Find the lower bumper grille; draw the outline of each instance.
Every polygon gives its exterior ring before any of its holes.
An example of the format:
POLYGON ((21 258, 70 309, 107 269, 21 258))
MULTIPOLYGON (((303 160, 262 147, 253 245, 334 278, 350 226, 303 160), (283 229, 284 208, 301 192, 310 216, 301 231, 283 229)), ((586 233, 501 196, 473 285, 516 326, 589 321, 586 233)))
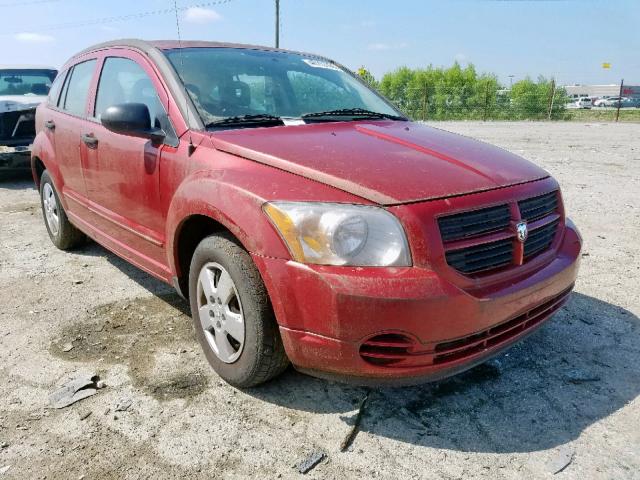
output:
POLYGON ((402 360, 405 356, 410 355, 410 351, 417 343, 410 338, 400 334, 382 334, 371 338, 364 342, 360 348, 360 355, 366 361, 375 365, 383 366, 387 366, 402 360))
POLYGON ((376 366, 400 368, 402 367, 441 366, 460 361, 491 350, 500 346, 540 324, 558 310, 570 296, 573 285, 561 293, 539 305, 516 317, 487 329, 462 338, 430 345, 424 345, 409 336, 397 333, 390 333, 373 336, 362 343, 359 350, 360 356, 365 362, 376 366))
POLYGON ((557 296, 513 319, 467 337, 452 341, 436 344, 433 364, 441 364, 454 361, 494 347, 510 339, 540 323, 558 310, 569 296, 573 286, 557 296))

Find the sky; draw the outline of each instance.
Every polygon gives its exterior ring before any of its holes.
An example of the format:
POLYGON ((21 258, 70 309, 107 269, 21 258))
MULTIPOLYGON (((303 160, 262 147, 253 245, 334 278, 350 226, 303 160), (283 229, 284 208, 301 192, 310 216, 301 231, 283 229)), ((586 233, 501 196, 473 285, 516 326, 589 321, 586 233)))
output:
MULTIPOLYGON (((528 76, 554 77, 559 84, 610 84, 625 79, 625 84, 640 84, 640 0, 281 0, 280 47, 311 52, 332 58, 354 70, 365 65, 377 78, 399 67, 449 66, 456 61, 464 65, 471 63, 481 72, 495 73, 504 85, 528 76), (611 64, 611 69, 602 69, 603 61, 611 64)), ((0 64, 30 63, 60 66, 73 54, 95 43, 118 38, 178 39, 173 0, 0 0, 0 64)), ((267 45, 274 45, 274 0, 176 0, 181 39, 212 40, 267 45)))

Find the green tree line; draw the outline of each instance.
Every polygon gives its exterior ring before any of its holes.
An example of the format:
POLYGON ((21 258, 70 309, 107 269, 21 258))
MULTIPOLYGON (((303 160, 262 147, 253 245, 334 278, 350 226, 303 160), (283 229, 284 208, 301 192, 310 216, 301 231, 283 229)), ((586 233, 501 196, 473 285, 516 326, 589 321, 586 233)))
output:
POLYGON ((434 67, 430 65, 424 69, 413 69, 406 67, 401 67, 392 72, 387 73, 378 81, 365 67, 358 69, 358 75, 365 81, 384 95, 402 111, 412 118, 418 120, 468 120, 507 119, 515 120, 526 119, 563 119, 566 114, 566 104, 570 101, 565 90, 556 86, 554 81, 540 76, 536 81, 528 78, 515 82, 511 88, 506 88, 499 83, 496 75, 484 73, 479 74, 473 65, 463 67, 456 62, 449 68, 434 67))

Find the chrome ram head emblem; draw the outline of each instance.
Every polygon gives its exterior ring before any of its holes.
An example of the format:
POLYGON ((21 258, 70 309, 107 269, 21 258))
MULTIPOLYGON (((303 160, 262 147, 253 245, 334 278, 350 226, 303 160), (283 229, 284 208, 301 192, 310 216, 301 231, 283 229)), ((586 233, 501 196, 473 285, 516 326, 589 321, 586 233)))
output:
POLYGON ((516 230, 517 238, 520 242, 524 243, 528 237, 528 227, 526 222, 523 221, 516 224, 516 230))

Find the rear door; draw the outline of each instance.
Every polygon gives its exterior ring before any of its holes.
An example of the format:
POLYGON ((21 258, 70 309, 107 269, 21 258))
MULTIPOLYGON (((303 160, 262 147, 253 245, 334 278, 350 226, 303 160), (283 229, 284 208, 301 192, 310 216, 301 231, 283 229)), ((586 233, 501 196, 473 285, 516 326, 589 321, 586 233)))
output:
POLYGON ((46 107, 41 110, 43 117, 43 132, 47 137, 50 144, 53 148, 55 155, 55 137, 55 120, 57 120, 58 114, 57 110, 62 90, 68 73, 68 69, 58 74, 53 83, 49 92, 46 103, 46 107))
POLYGON ((93 222, 108 238, 111 247, 134 263, 160 276, 167 276, 166 259, 164 252, 164 217, 160 201, 159 184, 160 157, 164 149, 173 149, 172 145, 177 147, 177 139, 167 114, 168 96, 153 69, 141 55, 133 51, 119 50, 116 56, 106 55, 103 60, 94 103, 92 107, 92 121, 81 134, 89 149, 83 167, 89 197, 95 214, 93 222), (152 124, 168 133, 164 144, 155 144, 149 139, 115 133, 101 126, 101 115, 110 106, 125 103, 144 103, 150 111, 152 124))
POLYGON ((55 137, 56 162, 61 172, 64 184, 62 190, 66 200, 72 199, 74 202, 68 206, 71 212, 77 211, 80 206, 84 204, 87 195, 81 163, 81 141, 80 134, 86 123, 89 95, 97 63, 97 59, 93 58, 78 63, 71 68, 66 76, 64 85, 55 109, 50 108, 44 125, 55 137))

